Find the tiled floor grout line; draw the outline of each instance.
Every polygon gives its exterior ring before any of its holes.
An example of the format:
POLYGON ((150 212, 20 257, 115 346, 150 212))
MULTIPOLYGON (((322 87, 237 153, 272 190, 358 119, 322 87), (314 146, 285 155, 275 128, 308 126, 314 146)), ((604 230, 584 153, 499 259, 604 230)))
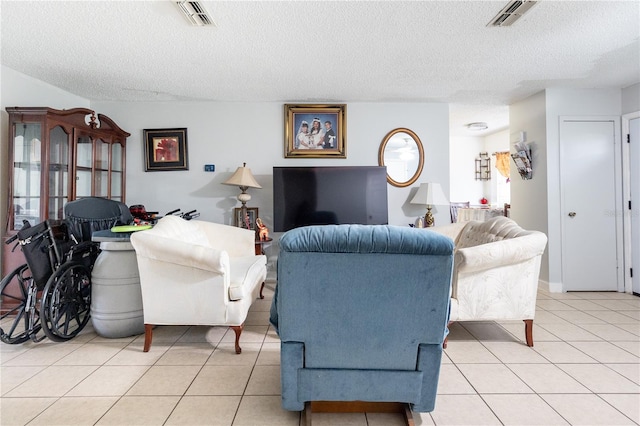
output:
POLYGON ((619 410, 614 406, 607 401, 606 399, 602 398, 600 394, 595 394, 598 398, 608 405, 613 409, 617 411, 622 415, 628 419, 633 422, 633 419, 632 419, 625 415, 625 413, 624 413, 619 410))
MULTIPOLYGON (((540 394, 530 387, 523 379, 519 377, 517 373, 511 369, 507 363, 503 362, 501 358, 488 347, 476 336, 462 324, 462 327, 471 335, 490 353, 499 360, 501 364, 514 374, 521 381, 548 406, 568 423, 571 424, 570 422, 549 404, 545 399, 540 397, 540 394)), ((554 335, 551 331, 543 327, 542 328, 562 341, 595 361, 591 364, 599 364, 609 369, 620 376, 624 379, 629 380, 628 378, 611 368, 605 363, 601 362, 571 343, 563 339, 559 336, 554 335)), ((632 420, 622 412, 605 400, 597 393, 592 390, 577 378, 560 368, 561 372, 562 371, 574 380, 589 390, 590 394, 595 396, 606 403, 619 413, 630 420, 632 420)), ((492 409, 490 405, 483 396, 473 385, 460 369, 458 367, 456 362, 452 360, 455 365, 467 382, 473 388, 476 393, 495 416, 499 419, 498 414, 492 409)), ((559 368, 557 364, 566 364, 564 363, 554 363, 543 355, 536 351, 536 352, 551 364, 559 368)), ((589 331, 572 322, 560 317, 563 320, 572 325, 575 325, 587 332, 593 334, 589 331)), ((535 311, 542 310, 552 313, 554 312, 537 306, 535 311)), ((517 336, 502 327, 501 328, 518 340, 517 336)), ((593 335, 602 341, 612 344, 611 342, 608 342, 596 335, 593 335)), ((574 310, 581 312, 584 312, 569 305, 565 304, 574 310)), ((604 322, 609 325, 614 325, 605 321, 604 322)), ((611 310, 611 309, 604 306, 607 310, 611 310)), ((586 340, 586 342, 592 342, 594 341, 586 340)))
MULTIPOLYGON (((170 411, 161 425, 165 426, 179 405, 186 395, 189 389, 197 378, 200 373, 206 365, 209 360, 213 355, 220 344, 219 340, 211 353, 200 367, 197 374, 195 374, 193 378, 182 394, 179 397, 176 403, 170 411)), ((181 338, 192 328, 188 326, 180 336, 180 337, 174 341, 164 354, 158 358, 150 368, 157 365, 157 364, 167 352, 178 343, 181 338)), ((144 375, 143 375, 137 380, 141 380, 144 375)), ((104 414, 108 413, 108 411, 104 414)))
MULTIPOLYGON (((105 366, 107 362, 117 356, 117 354, 124 350, 128 345, 126 345, 106 360, 95 370, 90 374, 71 388, 62 396, 54 402, 54 404, 60 399, 64 397, 86 380, 99 369, 104 366, 105 366)), ((114 402, 110 405, 109 409, 104 412, 98 419, 94 424, 96 424, 123 398, 126 393, 126 390, 123 394, 118 396, 114 402)), ((97 338, 95 337, 85 342, 78 350, 83 347, 88 345, 97 338)), ((39 417, 46 409, 45 409, 31 420, 30 424, 39 417)), ((128 343, 131 344, 132 342, 128 343)))
POLYGON ((264 341, 268 332, 268 327, 267 331, 260 345, 260 349, 253 364, 251 369, 251 373, 249 374, 249 378, 246 383, 242 393, 237 407, 236 408, 231 424, 232 425, 234 424, 239 412, 242 401, 244 398, 252 376, 260 356, 260 353, 264 345, 264 341))
MULTIPOLYGON (((592 356, 582 350, 571 342, 560 339, 565 343, 589 357, 593 359, 595 363, 599 364, 607 368, 620 376, 624 379, 629 380, 628 378, 621 374, 617 371, 609 367, 607 364, 612 364, 599 361, 592 356)), ((627 416, 621 411, 611 404, 597 393, 588 388, 585 384, 580 382, 578 378, 574 377, 569 373, 565 371, 573 380, 575 380, 583 386, 590 390, 591 393, 608 405, 613 409, 631 421, 634 421, 627 416)), ((607 311, 618 312, 608 307, 597 302, 598 299, 590 299, 591 302, 604 307, 607 309, 602 311, 607 311)), ((624 331, 628 331, 616 326, 618 324, 611 323, 605 320, 599 319, 601 318, 593 317, 602 321, 607 325, 611 325, 624 331)), ((632 354, 624 349, 618 346, 613 342, 607 341, 600 338, 600 341, 608 343, 613 345, 623 350, 628 353, 632 354)), ((576 324, 570 321, 571 324, 575 325, 584 330, 590 333, 590 331, 585 329, 578 324, 576 324)), ((579 309, 579 311, 585 313, 584 311, 579 309)), ((550 331, 545 329, 546 331, 551 333, 550 331)), ((594 336, 599 338, 599 336, 595 335, 594 336)), ((568 423, 570 423, 566 418, 568 423)), ((585 314, 589 315, 588 313, 585 314)))
MULTIPOLYGON (((499 360, 501 365, 502 365, 509 371, 513 374, 534 394, 539 398, 552 410, 562 418, 565 418, 559 413, 550 405, 542 398, 539 395, 539 394, 514 371, 508 366, 510 365, 506 363, 495 353, 490 348, 485 345, 485 343, 476 337, 477 341, 488 351, 495 357, 499 360)), ((477 394, 482 400, 489 409, 500 422, 504 425, 504 422, 501 421, 498 413, 493 409, 489 403, 481 393, 472 385, 477 394)), ((498 324, 500 328, 506 331, 511 336, 516 338, 516 341, 520 341, 518 338, 498 324)), ((465 373, 460 372, 470 385, 471 384, 464 374, 465 373)), ((553 365, 554 364, 547 360, 549 364, 553 365)), ((472 335, 471 331, 467 330, 472 335)), ((523 328, 523 333, 524 331, 524 325, 523 328)))
MULTIPOLYGON (((630 417, 634 412, 629 410, 629 403, 634 400, 633 396, 638 394, 632 392, 624 392, 628 388, 626 385, 620 388, 621 392, 598 393, 580 381, 581 380, 573 375, 578 372, 578 376, 587 379, 588 369, 583 370, 582 374, 578 368, 564 370, 561 366, 568 365, 579 366, 596 365, 607 368, 607 375, 611 374, 614 386, 617 386, 618 381, 614 376, 620 379, 636 385, 636 390, 638 384, 636 379, 628 373, 634 371, 632 365, 634 362, 625 362, 628 353, 630 361, 634 359, 638 360, 638 356, 637 352, 633 352, 633 346, 628 343, 632 342, 640 345, 640 337, 636 338, 632 331, 619 327, 620 324, 628 324, 626 323, 615 323, 612 321, 621 320, 625 320, 616 315, 612 315, 609 313, 615 313, 629 318, 628 329, 631 329, 635 325, 640 327, 640 320, 633 317, 634 312, 640 311, 640 305, 635 301, 640 299, 621 299, 619 295, 610 295, 588 294, 581 298, 578 294, 561 294, 556 297, 552 294, 547 294, 540 292, 539 294, 544 296, 544 300, 559 302, 561 304, 547 303, 547 308, 537 307, 537 313, 544 312, 551 316, 549 322, 546 321, 541 324, 535 321, 536 327, 548 334, 549 338, 558 340, 542 340, 539 342, 554 342, 561 343, 571 349, 571 353, 580 354, 585 357, 584 362, 579 362, 582 358, 573 360, 569 357, 565 356, 558 352, 563 362, 553 362, 555 348, 550 352, 537 352, 535 345, 532 349, 539 358, 539 362, 528 362, 528 357, 522 362, 513 362, 512 356, 507 352, 501 352, 499 345, 491 345, 495 342, 516 342, 520 345, 524 345, 523 341, 524 333, 524 326, 517 328, 518 332, 516 333, 516 327, 498 322, 493 323, 493 326, 498 325, 497 331, 499 330, 498 338, 495 338, 495 330, 490 326, 484 326, 467 328, 464 322, 459 323, 461 329, 469 335, 463 335, 459 340, 453 339, 449 341, 455 349, 456 342, 473 342, 480 343, 481 348, 497 360, 491 363, 481 362, 455 362, 456 357, 447 356, 450 362, 442 365, 450 364, 465 382, 469 390, 474 393, 450 393, 441 395, 453 396, 459 395, 479 397, 483 408, 502 424, 509 421, 500 417, 500 413, 505 414, 499 404, 495 405, 500 401, 508 401, 509 399, 502 399, 490 398, 490 395, 503 395, 507 396, 511 395, 515 396, 520 394, 517 392, 490 392, 480 393, 470 380, 465 376, 460 367, 465 364, 489 364, 500 365, 507 370, 514 376, 513 383, 516 383, 515 379, 524 384, 526 388, 529 392, 525 391, 520 395, 534 395, 541 400, 545 407, 550 408, 549 412, 553 412, 557 416, 557 419, 562 419, 571 425, 571 417, 567 417, 565 409, 563 405, 558 405, 558 401, 563 401, 563 399, 558 400, 556 396, 586 396, 584 395, 596 396, 599 403, 605 403, 607 411, 610 409, 618 415, 623 415, 618 420, 623 421, 622 418, 632 421, 635 420, 630 417), (538 393, 530 383, 534 384, 537 382, 529 382, 518 375, 517 371, 525 371, 516 369, 516 364, 528 364, 530 363, 554 366, 569 378, 581 386, 585 388, 587 393, 577 392, 566 392, 558 393, 552 392, 538 393), (618 329, 629 334, 622 333, 619 335, 622 339, 629 335, 629 340, 621 340, 611 341, 597 335, 580 325, 591 325, 606 326, 601 328, 606 330, 608 328, 616 333, 618 329), (576 304, 577 309, 565 302, 570 300, 574 301, 587 301, 603 307, 602 311, 598 308, 597 312, 603 312, 602 317, 608 319, 603 319, 587 312, 592 307, 587 304, 576 304), (570 325, 569 330, 562 332, 564 339, 550 331, 554 329, 553 324, 555 324, 554 318, 558 319, 558 324, 570 325), (575 336, 580 337, 582 332, 586 332, 585 336, 595 336, 594 339, 579 340, 571 338, 570 329, 574 326, 581 331, 575 336), (620 305, 620 301, 629 306, 630 310, 618 311, 605 305, 614 307, 620 305), (588 323, 582 324, 579 319, 581 316, 589 321, 589 316, 600 322, 588 323), (579 312, 582 314, 566 314, 566 319, 556 314, 561 311, 564 312, 579 312), (621 402, 610 395, 627 395, 621 402), (553 396, 557 399, 549 399, 548 401, 542 396, 553 396), (615 364, 624 366, 617 369, 615 364), (504 334, 505 339, 500 338, 500 334, 504 334), (615 361, 608 361, 608 357, 614 360, 615 361), (569 309, 563 309, 563 304, 569 309), (555 310, 555 306, 562 309, 555 310), (630 415, 625 415, 625 410, 630 415), (600 305, 599 301, 605 303, 600 305), (586 308, 579 307, 584 305, 586 308), (590 352, 595 355, 589 355, 590 352), (555 405, 559 410, 554 408, 555 405)), ((55 360, 45 365, 38 365, 20 364, 19 357, 29 356, 23 359, 27 362, 32 362, 37 359, 35 353, 28 354, 37 346, 32 346, 19 354, 11 357, 9 361, 14 360, 13 366, 6 366, 6 360, 2 360, 2 367, 44 367, 33 373, 29 373, 25 378, 20 376, 23 372, 15 376, 20 381, 15 384, 11 382, 13 388, 4 390, 5 394, 13 391, 17 389, 27 382, 66 357, 71 355, 77 351, 90 346, 106 342, 104 341, 98 341, 98 337, 95 336, 86 341, 78 342, 77 346, 71 351, 59 357, 53 356, 55 360)), ((182 346, 188 346, 191 341, 179 342, 180 339, 185 337, 193 327, 186 327, 174 336, 170 333, 162 337, 167 341, 157 342, 168 346, 165 351, 156 358, 151 365, 144 364, 140 366, 146 367, 145 371, 119 395, 114 395, 116 398, 94 423, 100 422, 126 395, 149 371, 152 367, 169 366, 173 364, 161 365, 157 364, 170 353, 171 349, 178 348, 182 346)), ((76 397, 69 396, 73 389, 80 385, 99 369, 106 366, 108 362, 112 360, 120 353, 130 347, 137 348, 140 343, 138 338, 134 338, 117 351, 104 360, 90 373, 79 382, 74 385, 61 396, 51 398, 51 402, 43 407, 38 406, 39 412, 32 417, 26 424, 31 424, 40 423, 36 419, 52 407, 56 403, 67 398, 71 399, 76 397)), ((240 396, 239 402, 234 411, 230 426, 236 423, 239 419, 240 411, 246 398, 245 397, 253 376, 258 366, 258 363, 264 350, 268 348, 264 345, 267 341, 271 342, 270 328, 267 326, 266 331, 262 336, 255 359, 249 364, 245 364, 251 366, 250 373, 240 396)), ((225 338, 226 331, 220 335, 215 342, 209 340, 205 341, 215 347, 199 367, 197 372, 186 387, 181 395, 176 395, 178 399, 161 423, 166 425, 175 411, 186 398, 188 390, 192 387, 194 382, 214 356, 225 338)), ((428 422, 429 417, 436 426, 441 426, 443 420, 446 425, 447 417, 437 416, 437 407, 435 412, 423 417, 428 422), (436 418, 440 420, 440 423, 436 422, 436 418)), ((596 389, 609 389, 601 386, 609 386, 608 382, 592 382, 590 377, 587 382, 596 389)), ((262 386, 255 396, 270 396, 269 389, 262 386), (260 393, 266 389, 269 395, 260 393)), ((258 323, 265 314, 257 314, 253 319, 256 323, 251 325, 263 327, 258 323)), ((272 366, 271 359, 272 354, 266 354, 265 362, 264 366, 272 366)), ((30 398, 27 396, 14 396, 7 399, 17 400, 21 398, 30 398)), ((114 367, 122 366, 137 365, 137 363, 133 364, 123 363, 114 367)), ((369 425, 371 420, 365 415, 365 424, 369 425)), ((478 380, 477 372, 473 374, 474 381, 478 380)), ((301 417, 298 416, 296 424, 300 425, 301 417)), ((85 397, 88 399, 98 398, 98 394, 97 396, 85 397)), ((603 333, 597 327, 593 327, 594 330, 603 333)), ((198 333, 194 333, 193 338, 197 339, 198 333)), ((153 398, 153 395, 141 395, 146 397, 153 398)), ((243 421, 246 421, 246 412, 244 412, 243 421)), ((536 341, 535 330, 534 332, 534 341, 536 341)), ((269 350, 275 350, 270 345, 269 350)), ((51 354, 58 354, 55 350, 51 354)), ((87 367, 90 365, 78 364, 87 367)), ((176 364, 175 367, 183 367, 176 364)), ((505 345, 507 351, 509 346, 505 345)), ((569 416, 574 415, 569 412, 569 416)), ((457 389, 453 386, 452 390, 457 389)), ((20 395, 19 391, 16 395, 20 395)), ((176 358, 171 358, 175 361, 176 358)))

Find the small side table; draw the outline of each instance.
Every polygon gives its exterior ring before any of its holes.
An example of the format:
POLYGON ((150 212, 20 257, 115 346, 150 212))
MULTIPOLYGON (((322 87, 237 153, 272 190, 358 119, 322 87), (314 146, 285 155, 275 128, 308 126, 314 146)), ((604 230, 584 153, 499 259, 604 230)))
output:
MULTIPOLYGON (((269 245, 273 240, 272 238, 268 238, 264 240, 255 239, 255 255, 265 255, 264 248, 265 245, 269 245)), ((264 290, 265 283, 263 282, 261 286, 260 293, 260 299, 264 299, 263 292, 263 288, 264 290)))
POLYGON ((92 290, 91 311, 92 323, 95 330, 100 336, 110 338, 120 338, 144 333, 144 324, 142 300, 136 254, 130 242, 130 233, 114 233, 109 230, 93 232, 92 241, 100 242, 101 251, 92 270, 92 290))
POLYGON ((264 247, 265 245, 269 245, 273 240, 272 238, 268 238, 264 240, 255 239, 255 254, 258 255, 264 255, 264 247))

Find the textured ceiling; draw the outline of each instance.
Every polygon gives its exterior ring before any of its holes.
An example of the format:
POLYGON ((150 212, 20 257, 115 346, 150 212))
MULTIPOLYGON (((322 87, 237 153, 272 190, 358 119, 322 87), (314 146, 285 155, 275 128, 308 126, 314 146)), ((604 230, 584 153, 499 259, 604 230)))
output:
POLYGON ((488 121, 492 129, 507 126, 508 105, 548 87, 602 88, 625 87, 640 81, 640 1, 541 1, 511 27, 489 28, 485 26, 508 1, 338 1, 291 1, 285 2, 201 1, 216 23, 216 27, 191 27, 172 1, 88 1, 52 2, 3 0, 0 4, 2 64, 90 100, 139 101, 207 100, 224 101, 327 102, 441 102, 452 103, 452 127, 471 121, 488 121))

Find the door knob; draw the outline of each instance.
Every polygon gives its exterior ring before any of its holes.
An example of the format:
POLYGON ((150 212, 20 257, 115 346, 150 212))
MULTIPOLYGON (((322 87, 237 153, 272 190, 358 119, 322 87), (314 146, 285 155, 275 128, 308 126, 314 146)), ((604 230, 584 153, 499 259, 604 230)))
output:
POLYGON ((569 212, 568 216, 573 218, 574 217, 576 216, 576 212, 569 212))

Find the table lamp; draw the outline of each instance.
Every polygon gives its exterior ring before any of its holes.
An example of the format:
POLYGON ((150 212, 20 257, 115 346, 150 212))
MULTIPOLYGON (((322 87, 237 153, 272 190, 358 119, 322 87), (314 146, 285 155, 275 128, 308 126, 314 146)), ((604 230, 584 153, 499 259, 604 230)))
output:
POLYGON ((435 222, 434 218, 431 212, 432 205, 445 205, 450 204, 446 196, 445 196, 439 183, 429 183, 421 183, 418 190, 410 202, 412 204, 427 205, 427 211, 425 217, 425 226, 430 227, 434 226, 435 222))
POLYGON ((236 198, 242 203, 241 212, 241 218, 243 224, 247 213, 246 203, 251 199, 251 195, 246 192, 248 188, 261 188, 253 176, 251 171, 244 162, 242 167, 238 167, 234 174, 222 184, 238 186, 242 192, 236 198))

